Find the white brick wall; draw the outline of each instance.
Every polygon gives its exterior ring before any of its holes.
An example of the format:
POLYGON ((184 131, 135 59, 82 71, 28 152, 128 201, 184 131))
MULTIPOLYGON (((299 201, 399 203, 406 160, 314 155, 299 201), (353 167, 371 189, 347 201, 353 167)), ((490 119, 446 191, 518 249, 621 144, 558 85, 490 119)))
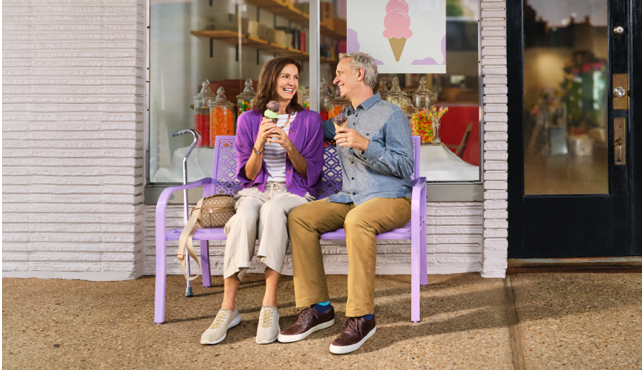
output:
POLYGON ((482 68, 484 88, 484 194, 484 201, 483 264, 481 272, 483 277, 504 277, 507 265, 508 232, 507 195, 508 146, 507 87, 506 12, 505 0, 482 0, 482 68))
POLYGON ((141 0, 103 0, 96 2, 76 0, 3 0, 3 277, 51 277, 96 280, 114 280, 134 278, 142 275, 144 218, 143 193, 143 145, 145 2, 141 0))
MULTIPOLYGON (((439 203, 429 203, 427 209, 427 256, 429 273, 437 273, 441 274, 482 271, 483 215, 482 202, 439 203)), ((388 240, 378 240, 377 274, 410 274, 410 245, 409 240, 396 241, 388 240)), ((325 266, 326 272, 330 274, 347 274, 349 264, 344 241, 322 241, 325 266)), ((149 205, 146 209, 146 233, 144 254, 145 261, 144 274, 155 275, 155 206, 149 205)), ((210 241, 210 258, 213 275, 221 275, 223 271, 224 242, 210 241)), ((181 274, 181 269, 176 257, 178 242, 168 242, 167 252, 168 274, 181 274)), ((168 210, 168 228, 174 228, 183 226, 182 205, 171 205, 168 210)), ((283 273, 291 275, 292 271, 290 255, 288 250, 283 273)), ((252 272, 261 272, 259 261, 255 258, 252 272)), ((199 242, 194 244, 196 252, 200 255, 199 242)), ((199 268, 193 263, 193 269, 199 268)))
MULTIPOLYGON (((75 0, 46 0, 30 3, 23 0, 4 0, 3 5, 3 277, 50 277, 110 280, 126 279, 154 273, 154 206, 143 206, 143 144, 145 8, 142 0, 104 0, 98 3, 75 0)), ((428 262, 430 273, 481 271, 483 277, 505 277, 507 239, 507 93, 505 1, 483 0, 482 5, 482 69, 484 88, 484 202, 432 203, 428 205, 428 262)), ((408 274, 410 257, 408 241, 382 241, 379 246, 377 274, 408 274)), ((345 247, 335 242, 323 242, 327 273, 344 273, 348 270, 345 247)), ((223 253, 222 243, 213 243, 211 250, 213 273, 220 273, 223 253)), ((169 273, 181 273, 175 259, 176 243, 168 248, 169 273)), ((169 226, 181 226, 181 207, 171 206, 169 226)), ((289 258, 286 271, 291 271, 289 258)))

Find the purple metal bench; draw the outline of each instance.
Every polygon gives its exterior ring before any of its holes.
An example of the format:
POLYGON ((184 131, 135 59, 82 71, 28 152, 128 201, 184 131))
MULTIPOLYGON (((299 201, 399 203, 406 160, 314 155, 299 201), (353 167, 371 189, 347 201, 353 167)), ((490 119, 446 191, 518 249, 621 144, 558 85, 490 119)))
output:
MULTIPOLYGON (((158 201, 156 211, 156 278, 154 322, 161 325, 165 320, 166 270, 166 241, 179 239, 182 228, 166 230, 166 211, 168 200, 175 191, 203 186, 203 197, 218 194, 234 195, 241 190, 241 185, 235 177, 236 169, 236 156, 234 148, 235 136, 217 136, 212 178, 206 178, 183 186, 169 187, 163 191, 158 201)), ((420 137, 413 136, 415 162, 411 209, 411 221, 404 227, 377 235, 377 239, 411 239, 411 321, 416 322, 420 321, 420 285, 427 285, 426 222, 426 179, 422 177, 416 179, 415 175, 419 173, 420 151, 420 137)), ((322 184, 316 199, 322 199, 340 191, 342 187, 342 172, 334 143, 325 142, 325 148, 322 184)), ((211 287, 211 278, 208 240, 226 240, 223 227, 210 229, 198 229, 194 235, 192 240, 200 240, 200 252, 203 286, 211 287)), ((340 240, 345 238, 344 228, 321 235, 321 239, 340 240)))

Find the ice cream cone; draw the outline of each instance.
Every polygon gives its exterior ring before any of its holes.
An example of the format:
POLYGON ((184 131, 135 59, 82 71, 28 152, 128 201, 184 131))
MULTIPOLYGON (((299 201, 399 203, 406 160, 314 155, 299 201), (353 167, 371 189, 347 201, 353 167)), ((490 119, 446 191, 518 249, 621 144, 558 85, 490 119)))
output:
POLYGON ((391 37, 393 38, 389 38, 389 42, 394 55, 397 62, 399 61, 405 45, 407 39, 405 37, 397 38, 391 37))
POLYGON ((343 125, 338 125, 335 123, 334 122, 335 130, 335 131, 339 129, 337 128, 343 127, 343 125))

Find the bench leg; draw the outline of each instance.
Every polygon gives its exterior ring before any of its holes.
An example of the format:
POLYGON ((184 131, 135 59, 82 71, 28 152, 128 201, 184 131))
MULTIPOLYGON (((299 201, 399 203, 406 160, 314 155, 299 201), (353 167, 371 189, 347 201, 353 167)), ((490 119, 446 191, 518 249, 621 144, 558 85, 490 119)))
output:
POLYGON ((427 247, 426 240, 427 242, 426 227, 424 220, 424 224, 421 229, 420 240, 420 244, 421 266, 421 285, 425 287, 428 283, 427 274, 427 247))
POLYGON ((416 322, 420 321, 420 277, 421 269, 420 265, 421 261, 420 254, 420 237, 413 237, 411 244, 411 321, 416 322))
POLYGON ((155 309, 154 322, 161 325, 165 320, 165 305, 166 283, 166 240, 157 238, 156 241, 156 266, 155 289, 155 309))
POLYGON ((211 287, 211 273, 210 264, 209 249, 209 245, 207 240, 202 240, 200 243, 200 250, 202 270, 201 275, 202 273, 202 282, 204 287, 211 287))

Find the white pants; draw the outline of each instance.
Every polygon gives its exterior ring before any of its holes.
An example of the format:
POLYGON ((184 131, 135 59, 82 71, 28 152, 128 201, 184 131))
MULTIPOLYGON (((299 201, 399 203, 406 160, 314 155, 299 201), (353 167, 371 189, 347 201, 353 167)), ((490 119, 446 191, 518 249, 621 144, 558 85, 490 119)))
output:
POLYGON ((226 242, 224 260, 224 278, 228 278, 238 273, 238 279, 242 281, 245 274, 251 267, 251 260, 255 251, 255 242, 258 237, 259 247, 257 254, 263 264, 276 272, 281 273, 284 258, 289 240, 287 225, 287 217, 290 211, 296 207, 315 199, 309 193, 304 197, 288 192, 284 182, 267 182, 264 194, 254 187, 242 190, 237 195, 238 199, 235 205, 236 213, 225 226, 226 242))

